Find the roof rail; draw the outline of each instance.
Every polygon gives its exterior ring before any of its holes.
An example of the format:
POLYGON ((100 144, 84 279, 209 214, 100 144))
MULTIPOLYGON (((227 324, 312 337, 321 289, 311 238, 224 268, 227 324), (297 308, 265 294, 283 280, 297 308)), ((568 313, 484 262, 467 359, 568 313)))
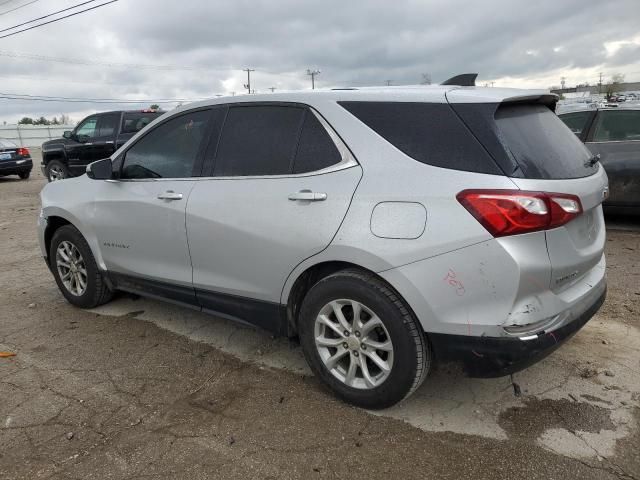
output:
POLYGON ((475 81, 478 75, 477 73, 464 73, 466 74, 461 74, 448 79, 441 83, 441 85, 469 86, 475 86, 475 81))

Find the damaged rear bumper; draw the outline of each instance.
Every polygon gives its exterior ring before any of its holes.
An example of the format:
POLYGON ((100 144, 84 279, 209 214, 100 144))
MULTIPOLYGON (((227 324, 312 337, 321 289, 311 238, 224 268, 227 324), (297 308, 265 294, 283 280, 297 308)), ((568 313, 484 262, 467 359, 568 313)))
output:
POLYGON ((595 315, 606 299, 606 285, 603 285, 602 290, 587 308, 568 323, 550 332, 541 332, 526 339, 510 337, 481 337, 432 333, 429 335, 436 359, 440 362, 461 362, 465 372, 472 377, 482 377, 487 378, 504 376, 524 369, 541 360, 551 353, 583 327, 595 315))

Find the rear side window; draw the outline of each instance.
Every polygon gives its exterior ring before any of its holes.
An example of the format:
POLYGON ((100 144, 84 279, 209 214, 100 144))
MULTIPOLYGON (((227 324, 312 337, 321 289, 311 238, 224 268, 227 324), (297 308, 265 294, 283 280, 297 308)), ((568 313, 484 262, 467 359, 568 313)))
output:
POLYGON ((157 113, 151 112, 135 112, 130 113, 125 113, 123 119, 121 133, 125 134, 129 134, 136 133, 154 120, 163 114, 159 112, 157 113))
POLYGON ((342 106, 382 137, 408 156, 420 162, 438 167, 479 173, 498 174, 502 173, 495 163, 465 126, 448 104, 400 102, 338 102, 342 106))
POLYGON ((559 117, 570 129, 576 136, 580 137, 582 134, 593 112, 587 111, 578 112, 570 113, 559 115, 559 117))
POLYGON ((113 114, 102 115, 99 120, 98 125, 99 131, 98 136, 103 137, 109 137, 114 136, 120 119, 120 114, 119 113, 113 114))
POLYGON ((618 141, 627 141, 640 140, 640 111, 630 110, 621 110, 617 111, 602 111, 598 114, 593 141, 597 142, 618 141))
POLYGON ((264 105, 230 107, 227 116, 218 146, 214 170, 214 176, 244 176, 281 175, 290 173, 296 151, 305 110, 298 107, 264 105))
POLYGON ((312 112, 307 110, 305 117, 303 126, 295 159, 293 172, 294 174, 305 173, 321 170, 336 164, 342 160, 340 153, 329 135, 318 119, 312 112))
POLYGON ((154 128, 127 150, 122 168, 121 179, 170 178, 184 178, 192 176, 202 141, 207 129, 207 125, 211 115, 211 110, 191 112, 177 116, 154 128))
POLYGON ((598 168, 597 163, 593 166, 584 166, 591 155, 581 142, 547 106, 539 104, 507 104, 499 106, 495 114, 495 121, 503 148, 518 164, 525 178, 538 179, 565 179, 585 177, 594 173, 598 168))

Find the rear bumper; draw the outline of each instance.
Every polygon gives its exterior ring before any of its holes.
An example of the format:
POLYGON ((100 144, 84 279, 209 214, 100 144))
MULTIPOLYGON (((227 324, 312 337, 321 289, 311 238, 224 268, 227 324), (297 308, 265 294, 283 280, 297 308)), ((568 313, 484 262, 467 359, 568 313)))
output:
POLYGON ((590 298, 587 309, 573 317, 573 320, 559 328, 549 332, 544 331, 532 336, 527 340, 511 337, 478 337, 461 335, 435 334, 429 334, 436 359, 441 362, 461 362, 466 374, 472 377, 482 377, 487 378, 504 376, 524 369, 543 359, 554 351, 579 330, 592 318, 602 305, 606 297, 606 286, 604 282, 595 292, 595 298, 590 298))
POLYGON ((32 159, 24 159, 24 161, 20 160, 13 160, 0 162, 0 175, 13 175, 18 174, 24 172, 31 171, 33 167, 32 159))

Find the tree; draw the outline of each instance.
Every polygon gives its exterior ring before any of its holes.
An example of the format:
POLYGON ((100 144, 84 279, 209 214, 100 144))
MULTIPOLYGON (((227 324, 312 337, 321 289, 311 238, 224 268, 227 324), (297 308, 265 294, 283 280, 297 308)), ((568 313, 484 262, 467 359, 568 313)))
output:
POLYGON ((422 76, 422 80, 420 83, 423 85, 430 85, 432 82, 431 74, 429 73, 423 73, 422 76))
POLYGON ((34 125, 50 125, 50 121, 48 120, 43 116, 41 116, 36 120, 34 121, 34 125))
POLYGON ((33 125, 34 123, 33 119, 29 117, 24 117, 17 123, 20 125, 33 125))
POLYGON ((606 92, 606 96, 607 100, 610 100, 614 93, 623 89, 622 84, 624 83, 625 75, 620 73, 612 74, 611 81, 607 86, 606 92))
POLYGON ((160 106, 156 104, 152 104, 150 107, 151 110, 160 110, 160 106))
POLYGON ((64 125, 68 125, 72 123, 72 122, 69 116, 65 114, 61 114, 60 119, 60 124, 64 125))

